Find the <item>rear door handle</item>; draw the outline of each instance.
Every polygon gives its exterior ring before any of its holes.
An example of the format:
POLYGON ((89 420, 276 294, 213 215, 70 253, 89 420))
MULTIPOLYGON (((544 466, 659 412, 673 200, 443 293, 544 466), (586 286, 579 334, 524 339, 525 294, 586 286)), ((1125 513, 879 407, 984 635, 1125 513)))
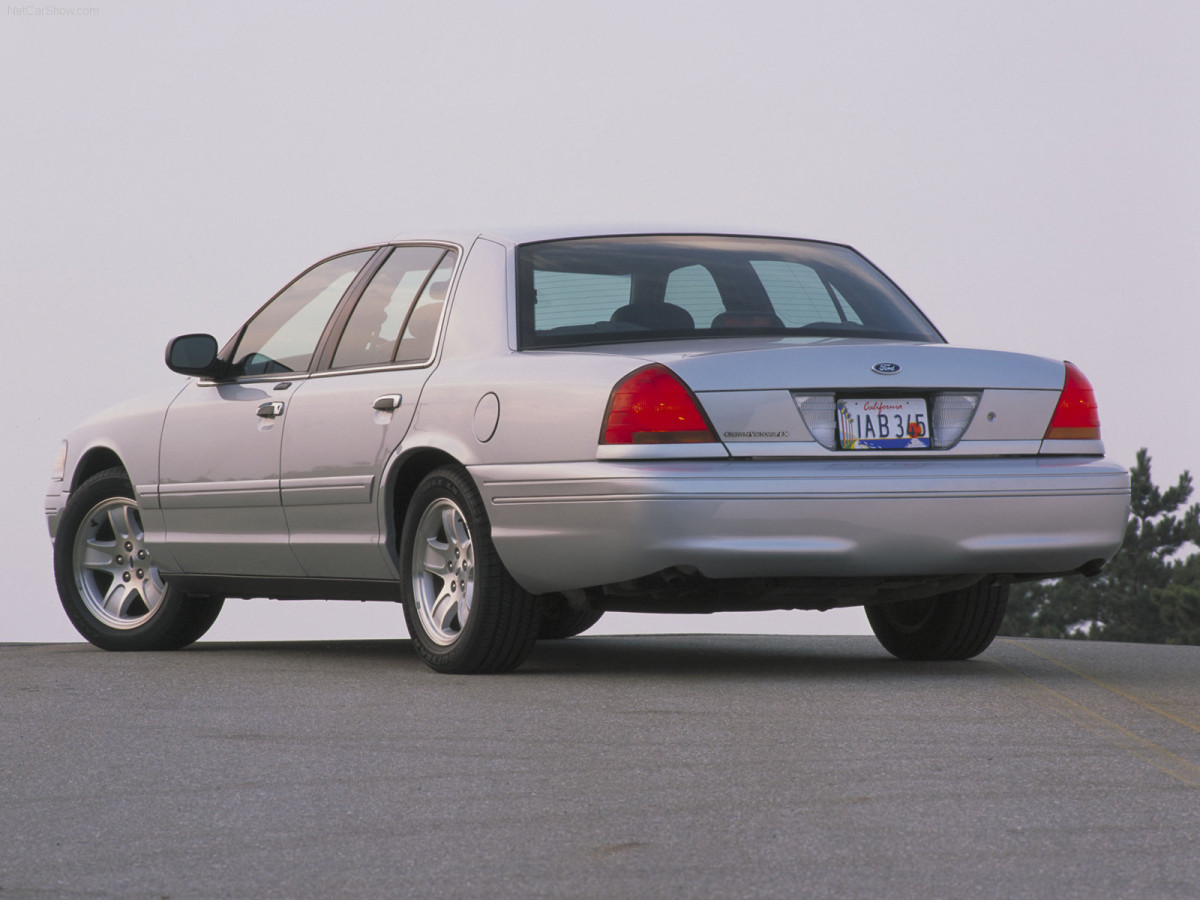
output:
POLYGON ((262 403, 257 410, 257 416, 262 418, 273 419, 283 414, 284 407, 284 403, 279 401, 262 403))
POLYGON ((396 410, 401 405, 402 399, 402 395, 398 394, 392 394, 379 397, 374 401, 373 408, 378 411, 390 412, 396 410))

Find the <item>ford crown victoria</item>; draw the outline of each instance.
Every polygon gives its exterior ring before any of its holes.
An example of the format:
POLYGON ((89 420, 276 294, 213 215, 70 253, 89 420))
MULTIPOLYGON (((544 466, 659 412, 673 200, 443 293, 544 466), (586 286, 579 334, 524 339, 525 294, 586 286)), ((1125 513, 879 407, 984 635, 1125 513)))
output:
POLYGON ((413 645, 430 667, 447 672, 505 671, 522 663, 537 640, 577 635, 608 610, 690 612, 863 605, 882 646, 903 659, 965 659, 984 651, 998 630, 1012 582, 1099 569, 1121 544, 1129 501, 1129 473, 1105 458, 1093 388, 1078 368, 1061 360, 951 346, 901 290, 853 248, 819 241, 742 235, 550 233, 518 236, 470 233, 421 235, 340 252, 310 267, 261 308, 222 346, 209 334, 186 334, 168 343, 165 362, 187 382, 103 412, 68 435, 57 458, 46 504, 61 602, 82 636, 107 649, 167 649, 194 642, 211 625, 227 597, 339 598, 401 602, 413 645))

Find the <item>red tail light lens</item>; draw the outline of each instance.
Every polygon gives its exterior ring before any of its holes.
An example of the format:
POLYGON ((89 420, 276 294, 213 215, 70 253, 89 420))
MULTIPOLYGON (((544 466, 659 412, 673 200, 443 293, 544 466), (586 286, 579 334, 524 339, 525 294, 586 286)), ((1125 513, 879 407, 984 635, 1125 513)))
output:
POLYGON ((1048 440, 1098 440, 1100 436, 1098 409, 1093 387, 1080 370, 1068 361, 1065 380, 1058 404, 1044 437, 1048 440))
POLYGON ((696 443, 716 442, 716 437, 688 388, 664 366, 656 364, 637 370, 615 386, 609 399, 601 444, 696 443))

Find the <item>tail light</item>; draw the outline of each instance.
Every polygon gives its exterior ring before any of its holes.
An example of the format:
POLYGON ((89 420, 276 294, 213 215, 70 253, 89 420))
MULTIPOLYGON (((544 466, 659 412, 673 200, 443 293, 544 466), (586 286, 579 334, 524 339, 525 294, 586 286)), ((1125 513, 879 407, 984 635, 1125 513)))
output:
POLYGON ((1045 440, 1098 440, 1100 436, 1098 409, 1092 385, 1078 368, 1067 361, 1064 385, 1057 406, 1044 436, 1045 440))
POLYGON ((601 444, 701 443, 716 442, 717 438, 691 392, 671 371, 658 363, 633 372, 614 387, 607 407, 601 444))

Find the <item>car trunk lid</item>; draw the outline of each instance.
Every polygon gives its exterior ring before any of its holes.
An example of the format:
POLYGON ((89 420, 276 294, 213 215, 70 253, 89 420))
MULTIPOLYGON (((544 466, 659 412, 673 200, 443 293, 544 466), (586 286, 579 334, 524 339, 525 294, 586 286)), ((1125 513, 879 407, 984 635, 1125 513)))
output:
POLYGON ((732 456, 805 456, 899 454, 1036 455, 1063 385, 1063 362, 1028 355, 939 345, 836 339, 751 340, 747 339, 679 350, 665 343, 646 347, 640 356, 671 368, 693 392, 732 456), (870 422, 866 437, 848 446, 837 418, 847 410, 876 409, 876 400, 909 416, 905 440, 875 441, 870 422), (928 440, 913 440, 913 420, 924 415, 928 440))

